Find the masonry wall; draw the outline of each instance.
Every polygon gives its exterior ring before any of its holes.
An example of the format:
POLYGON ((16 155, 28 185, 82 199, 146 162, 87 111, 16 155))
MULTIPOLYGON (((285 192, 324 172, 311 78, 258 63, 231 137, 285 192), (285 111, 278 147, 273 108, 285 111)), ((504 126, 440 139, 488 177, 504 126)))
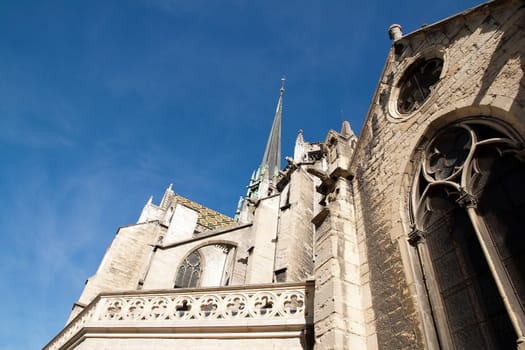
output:
POLYGON ((316 349, 367 349, 367 340, 365 334, 363 306, 363 296, 367 293, 361 288, 360 277, 360 262, 356 235, 354 209, 350 180, 339 178, 335 184, 335 192, 331 194, 327 208, 327 217, 316 227, 315 243, 316 247, 315 266, 315 327, 316 349))
MULTIPOLYGON (((186 256, 196 249, 204 249, 204 254, 206 253, 206 248, 215 245, 235 245, 233 274, 230 285, 239 285, 244 284, 245 280, 248 249, 251 245, 251 226, 249 225, 229 229, 225 229, 221 232, 197 239, 193 239, 170 246, 157 248, 152 258, 143 287, 145 289, 168 289, 173 288, 177 271, 186 256)), ((220 278, 223 272, 221 267, 218 278, 211 282, 201 286, 216 286, 220 285, 220 278)), ((213 265, 212 258, 208 259, 204 256, 204 261, 208 260, 209 265, 213 265)), ((205 269, 208 268, 213 272, 215 266, 204 266, 205 269)))
POLYGON ((301 350, 305 349, 301 344, 301 337, 291 338, 281 338, 277 337, 273 338, 253 339, 231 338, 233 339, 214 339, 212 335, 206 338, 202 338, 198 337, 182 339, 166 339, 165 337, 151 338, 142 338, 138 337, 126 338, 89 338, 85 340, 74 349, 79 350, 104 350, 108 349, 117 350, 138 350, 149 349, 162 350, 181 349, 204 350, 243 350, 247 349, 268 350, 288 349, 291 350, 301 350))
POLYGON ((305 281, 313 275, 313 259, 312 255, 313 229, 312 223, 315 194, 314 180, 303 168, 298 167, 291 175, 288 191, 282 194, 285 198, 281 200, 278 236, 275 263, 275 270, 286 269, 286 281, 305 281))
POLYGON ((423 296, 418 296, 417 270, 412 248, 407 242, 410 225, 408 204, 412 173, 412 154, 423 136, 454 120, 470 117, 482 116, 504 120, 524 135, 525 109, 525 31, 525 9, 522 1, 503 1, 489 3, 471 11, 424 29, 398 40, 390 53, 382 76, 359 140, 352 167, 355 177, 352 184, 356 202, 357 232, 361 256, 368 257, 362 263, 362 284, 370 286, 371 298, 365 313, 368 337, 377 337, 377 349, 416 349, 428 348, 432 338, 422 324, 423 296), (402 115, 396 111, 397 85, 405 69, 418 58, 423 56, 442 55, 445 64, 441 78, 426 102, 414 113, 402 115))
MULTIPOLYGON (((147 223, 139 224, 119 228, 115 238, 107 250, 105 255, 95 275, 89 278, 87 283, 79 299, 80 305, 87 305, 102 291, 109 292, 114 291, 133 290, 139 288, 139 282, 145 274, 148 263, 153 251, 152 246, 165 231, 165 227, 158 224, 158 222, 151 222, 147 223)), ((82 307, 76 304, 73 309, 68 322, 82 310, 82 307)))
POLYGON ((361 286, 361 266, 356 234, 355 213, 351 177, 348 167, 356 139, 347 123, 343 125, 342 135, 332 130, 328 133, 324 146, 327 167, 324 171, 317 172, 321 182, 317 189, 322 195, 321 205, 312 222, 316 225, 314 242, 315 248, 315 311, 314 320, 316 349, 367 349, 367 342, 363 308, 363 298, 367 295, 361 286))
POLYGON ((257 205, 253 222, 251 233, 253 239, 247 266, 246 280, 246 284, 269 283, 273 281, 275 258, 275 253, 277 237, 277 231, 279 216, 279 211, 280 195, 274 195, 260 200, 257 205))

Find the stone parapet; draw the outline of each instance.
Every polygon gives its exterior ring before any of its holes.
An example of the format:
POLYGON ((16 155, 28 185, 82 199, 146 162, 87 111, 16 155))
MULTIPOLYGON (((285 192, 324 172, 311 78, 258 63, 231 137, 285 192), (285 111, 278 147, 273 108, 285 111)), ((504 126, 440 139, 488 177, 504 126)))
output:
POLYGON ((302 337, 306 340, 308 331, 313 322, 313 282, 246 286, 198 289, 181 289, 141 292, 111 293, 99 295, 48 344, 43 350, 70 349, 76 348, 84 339, 110 333, 170 334, 174 338, 201 338, 206 334, 212 334, 216 338, 235 333, 240 337, 250 338, 254 336, 264 338, 266 332, 269 337, 302 337))

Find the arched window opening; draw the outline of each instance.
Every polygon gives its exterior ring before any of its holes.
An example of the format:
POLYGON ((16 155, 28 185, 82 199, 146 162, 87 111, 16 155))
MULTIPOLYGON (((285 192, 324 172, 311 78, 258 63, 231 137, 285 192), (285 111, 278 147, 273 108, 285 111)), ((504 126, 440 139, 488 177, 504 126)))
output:
POLYGON ((484 160, 491 169, 483 174, 478 181, 482 186, 474 189, 479 190, 478 211, 486 225, 491 238, 497 249, 498 256, 501 260, 510 279, 515 293, 519 298, 522 310, 525 310, 525 246, 524 221, 523 216, 525 212, 525 165, 510 153, 500 155, 496 152, 487 152, 489 160, 484 160))
POLYGON ((176 278, 175 284, 174 288, 190 288, 197 287, 199 283, 202 273, 202 268, 201 257, 199 253, 195 251, 187 256, 184 261, 179 268, 176 278))
POLYGON ((400 91, 398 99, 398 110, 400 113, 407 114, 412 112, 419 108, 426 100, 431 93, 434 87, 438 83, 443 67, 443 60, 440 58, 433 58, 429 59, 420 59, 411 65, 404 74, 399 84, 400 88, 400 91))
POLYGON ((515 345, 515 338, 513 330, 486 261, 467 213, 444 191, 434 191, 426 198, 427 210, 423 230, 426 234, 426 241, 433 270, 435 276, 446 315, 451 337, 456 347, 460 349, 474 349, 507 348, 515 345))
POLYGON ((452 347, 458 349, 474 349, 512 348, 516 346, 516 333, 523 334, 525 307, 525 237, 520 230, 525 222, 525 170, 520 143, 501 127, 493 127, 482 121, 468 120, 447 127, 439 132, 429 142, 422 155, 418 174, 413 187, 412 207, 415 230, 411 233, 410 242, 417 246, 424 272, 428 279, 426 283, 439 337, 443 347, 452 347))

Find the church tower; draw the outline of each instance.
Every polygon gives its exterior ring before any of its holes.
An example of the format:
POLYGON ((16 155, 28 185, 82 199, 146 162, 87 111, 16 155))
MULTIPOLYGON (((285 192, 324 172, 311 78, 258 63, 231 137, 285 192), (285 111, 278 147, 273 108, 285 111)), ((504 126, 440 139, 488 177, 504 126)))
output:
POLYGON ((253 203, 260 199, 264 198, 271 194, 275 191, 275 185, 281 166, 281 129, 282 109, 285 79, 284 76, 281 80, 282 84, 273 122, 260 166, 252 174, 247 189, 246 198, 240 198, 236 212, 235 219, 242 222, 248 220, 248 202, 253 203))

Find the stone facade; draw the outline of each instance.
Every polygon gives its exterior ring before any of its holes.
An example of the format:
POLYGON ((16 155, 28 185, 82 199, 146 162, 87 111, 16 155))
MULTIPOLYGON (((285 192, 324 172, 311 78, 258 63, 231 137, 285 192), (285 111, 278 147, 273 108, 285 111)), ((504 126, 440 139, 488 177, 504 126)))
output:
POLYGON ((299 131, 293 156, 278 174, 272 171, 280 159, 280 123, 284 89, 281 93, 272 131, 261 165, 251 178, 247 195, 239 204, 235 220, 178 195, 169 186, 158 206, 149 200, 136 224, 120 228, 95 275, 90 278, 63 331, 44 349, 130 349, 187 347, 194 349, 220 348, 239 349, 444 349, 525 348, 525 245, 520 222, 524 207, 525 186, 521 184, 525 171, 525 4, 519 0, 490 2, 404 36, 399 25, 390 27, 393 44, 359 138, 345 121, 340 131, 330 130, 323 142, 308 143, 299 131))
MULTIPOLYGON (((371 292, 371 303, 366 311, 368 332, 377 334, 378 348, 386 349, 446 347, 435 333, 435 320, 426 324, 422 321, 434 317, 425 297, 427 293, 416 250, 408 244, 408 235, 414 228, 415 221, 409 216, 412 210, 410 201, 420 149, 437 130, 454 121, 472 118, 506 123, 523 137, 525 116, 525 82, 524 78, 525 48, 525 10, 521 1, 497 1, 479 7, 420 30, 395 41, 387 61, 357 146, 351 168, 354 174, 353 191, 359 198, 355 205, 360 209, 357 218, 357 231, 367 256, 365 277, 371 292), (408 114, 400 114, 395 106, 400 92, 399 85, 407 68, 422 57, 439 57, 443 59, 443 70, 430 95, 419 108, 408 114)), ((516 339, 523 336, 524 328, 521 322, 516 339)))

